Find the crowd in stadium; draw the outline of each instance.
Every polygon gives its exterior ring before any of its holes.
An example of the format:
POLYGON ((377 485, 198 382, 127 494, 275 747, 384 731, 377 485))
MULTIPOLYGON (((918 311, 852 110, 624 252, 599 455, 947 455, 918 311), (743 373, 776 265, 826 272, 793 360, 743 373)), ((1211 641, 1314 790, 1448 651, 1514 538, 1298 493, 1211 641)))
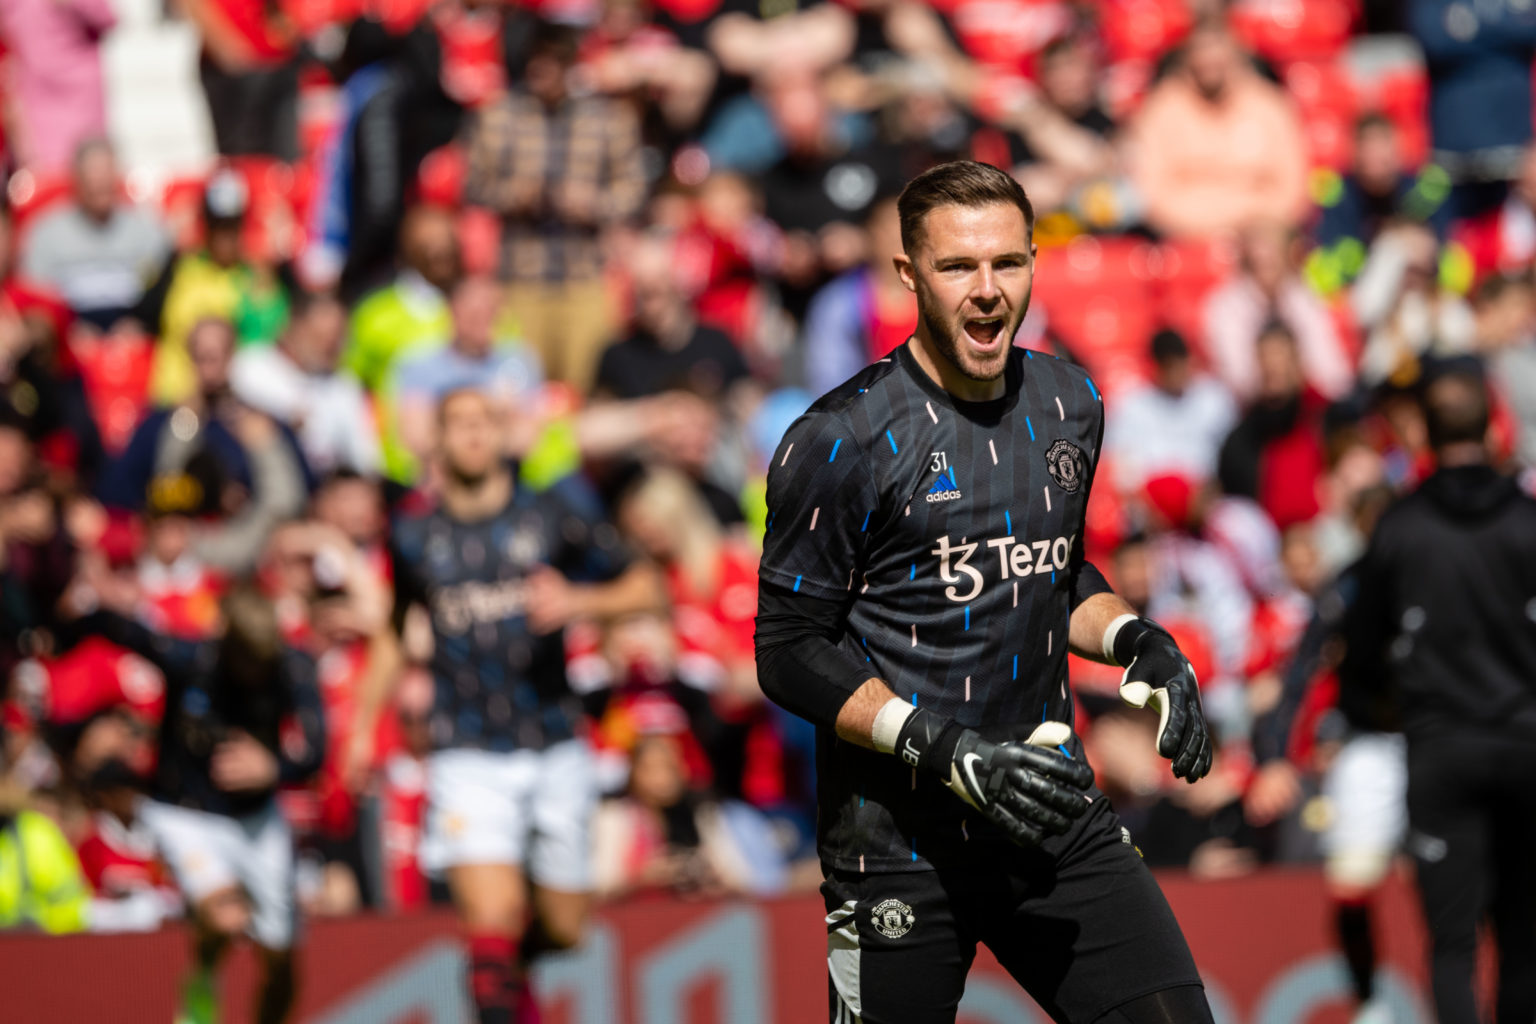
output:
MULTIPOLYGON (((586 710, 605 791, 591 856, 601 896, 763 894, 814 888, 812 728, 763 700, 752 645, 766 465, 786 427, 813 399, 907 339, 917 308, 889 263, 898 246, 894 194, 930 164, 965 156, 1014 170, 1038 211, 1035 298, 1018 343, 1081 362, 1104 394, 1108 420, 1085 548, 1127 600, 1168 627, 1195 665, 1220 749, 1212 775, 1193 787, 1171 779, 1148 739, 1157 722, 1118 706, 1119 670, 1077 662, 1072 679, 1090 759, 1149 862, 1224 878, 1270 863, 1313 859, 1329 807, 1316 782, 1340 736, 1323 653, 1296 687, 1294 655, 1322 590, 1362 549, 1376 514, 1427 472, 1426 441, 1413 390, 1427 359, 1476 360, 1496 395, 1495 444, 1508 463, 1536 461, 1536 177, 1531 72, 1536 26, 1513 5, 1345 0, 526 0, 196 0, 179 6, 202 34, 200 74, 221 158, 206 173, 137 195, 107 140, 99 48, 114 14, 102 0, 20 0, 0 6, 6 56, 8 203, 0 216, 0 814, 34 821, 26 880, 0 883, 0 927, 147 929, 181 913, 181 900, 135 818, 135 794, 150 775, 167 682, 143 651, 209 641, 231 616, 272 617, 284 643, 316 659, 319 686, 278 735, 282 810, 299 838, 301 901, 312 915, 421 908, 444 894, 418 867, 424 759, 434 742, 431 630, 407 618, 404 675, 370 742, 352 735, 358 695, 392 611, 391 524, 440 489, 439 400, 469 387, 495 403, 520 488, 576 488, 666 581, 666 608, 568 624, 567 673, 586 710)), ((218 737, 213 771, 235 792, 260 761, 246 735, 218 737)), ((551 617, 568 597, 553 583, 537 595, 551 617)))

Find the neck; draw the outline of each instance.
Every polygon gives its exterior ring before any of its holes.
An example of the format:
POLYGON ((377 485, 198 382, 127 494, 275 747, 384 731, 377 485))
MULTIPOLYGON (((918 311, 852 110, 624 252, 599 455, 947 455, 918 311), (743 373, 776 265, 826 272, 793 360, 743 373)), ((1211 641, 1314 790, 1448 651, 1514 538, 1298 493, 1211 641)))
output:
POLYGON ((504 467, 499 466, 480 478, 471 481, 460 478, 449 472, 443 490, 443 507, 455 519, 472 521, 489 517, 502 509, 512 496, 513 482, 510 472, 504 467))
POLYGON ((1005 374, 990 380, 977 380, 966 375, 947 358, 932 341, 921 321, 916 331, 908 343, 908 349, 927 376, 953 397, 966 402, 986 402, 1002 397, 1006 389, 1005 374))
POLYGON ((1436 458, 1440 468, 1454 468, 1478 465, 1487 465, 1489 461, 1485 445, 1480 442, 1459 442, 1440 447, 1436 452, 1436 458))

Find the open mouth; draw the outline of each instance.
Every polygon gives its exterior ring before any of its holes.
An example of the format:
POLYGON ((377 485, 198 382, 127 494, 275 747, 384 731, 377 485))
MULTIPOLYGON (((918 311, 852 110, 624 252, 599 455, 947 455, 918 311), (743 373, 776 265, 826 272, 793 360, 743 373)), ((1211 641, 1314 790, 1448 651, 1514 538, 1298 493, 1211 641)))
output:
POLYGON ((985 348, 990 348, 996 343, 1003 328, 1003 317, 999 316, 968 319, 964 325, 965 332, 970 339, 978 345, 985 348))

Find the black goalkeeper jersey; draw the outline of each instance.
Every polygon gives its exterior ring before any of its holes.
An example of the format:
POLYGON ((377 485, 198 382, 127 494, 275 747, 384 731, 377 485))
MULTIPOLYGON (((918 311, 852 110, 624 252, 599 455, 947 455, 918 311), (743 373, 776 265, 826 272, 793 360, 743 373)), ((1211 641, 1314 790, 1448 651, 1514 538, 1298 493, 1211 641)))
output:
MULTIPOLYGON (((1098 391, 1081 366, 1017 348, 1007 363, 1005 396, 987 404, 959 402, 930 380, 904 345, 817 401, 788 431, 772 460, 768 482, 768 527, 760 572, 764 581, 818 598, 842 601, 847 610, 840 644, 901 697, 954 719, 992 739, 1023 738, 1042 720, 1073 721, 1067 680, 1068 624, 1074 602, 1107 587, 1081 556, 1084 513, 1103 432, 1103 407, 1098 391)), ((819 735, 819 844, 822 860, 842 870, 891 871, 921 869, 1002 838, 934 778, 918 774, 898 759, 846 743, 824 728, 819 735)), ((1068 752, 1083 756, 1074 736, 1068 752)))

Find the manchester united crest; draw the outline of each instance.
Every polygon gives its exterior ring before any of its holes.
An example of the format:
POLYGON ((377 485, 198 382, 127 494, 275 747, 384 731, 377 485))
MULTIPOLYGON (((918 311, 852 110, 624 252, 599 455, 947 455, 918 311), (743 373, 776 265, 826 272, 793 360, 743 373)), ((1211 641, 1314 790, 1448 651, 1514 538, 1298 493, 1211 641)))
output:
POLYGON ((1084 481, 1086 474, 1086 463, 1082 450, 1074 444, 1064 439, 1055 440, 1046 452, 1045 457, 1051 477, 1062 490, 1069 493, 1077 491, 1084 481))
POLYGON ((915 917, 910 906, 897 899, 887 899, 875 906, 872 913, 872 922, 875 928, 881 935, 892 939, 901 938, 909 932, 915 923, 915 917))

